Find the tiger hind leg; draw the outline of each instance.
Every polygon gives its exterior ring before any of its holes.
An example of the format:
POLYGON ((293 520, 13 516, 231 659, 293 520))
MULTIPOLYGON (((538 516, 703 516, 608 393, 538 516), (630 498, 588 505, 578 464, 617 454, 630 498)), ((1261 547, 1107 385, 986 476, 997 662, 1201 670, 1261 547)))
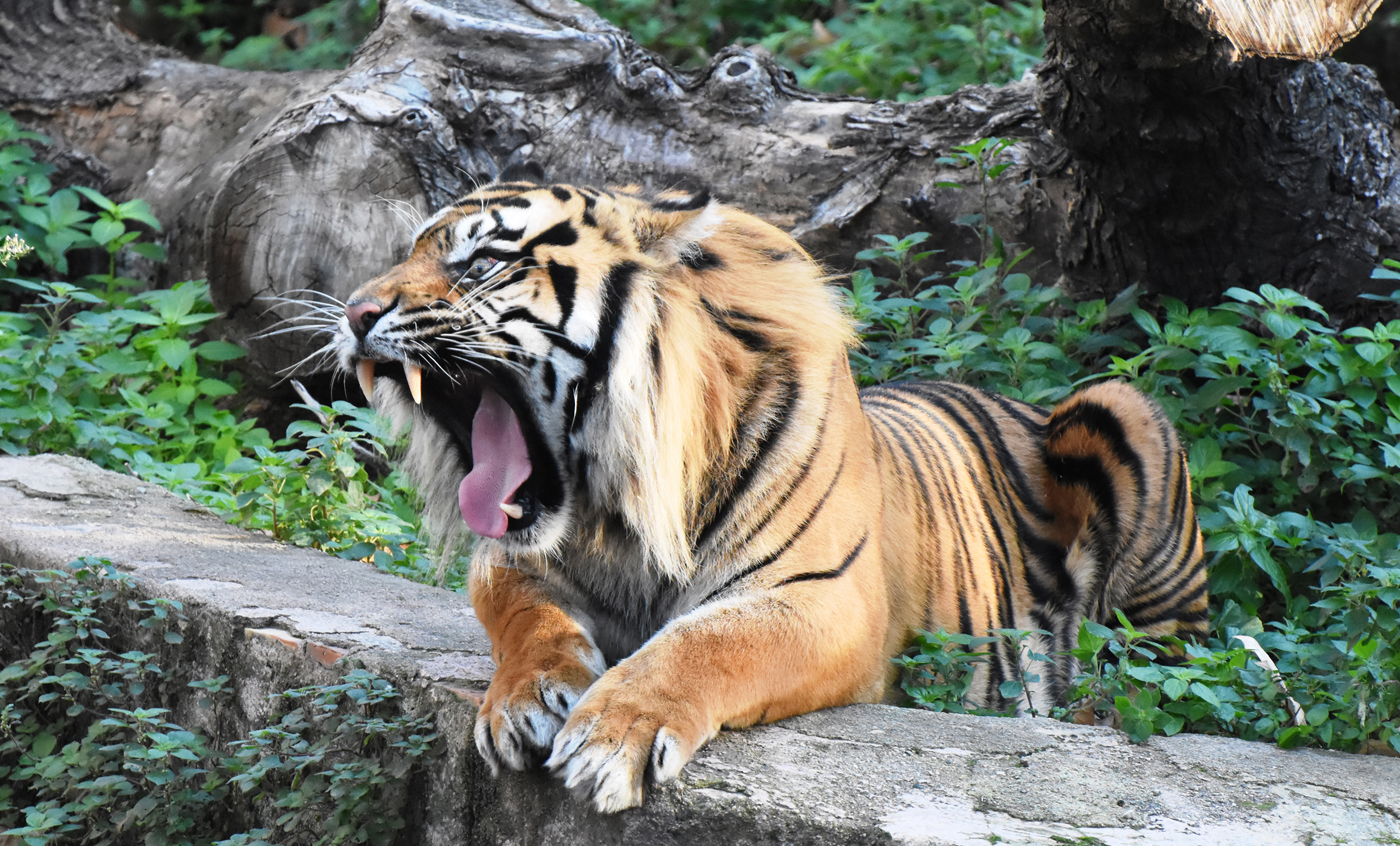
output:
POLYGON ((1064 605, 1063 624, 1077 633, 1080 615, 1107 625, 1117 625, 1115 609, 1121 610, 1134 627, 1151 635, 1201 639, 1207 632, 1207 591, 1202 542, 1190 493, 1190 479, 1185 455, 1173 426, 1160 405, 1135 388, 1120 382, 1105 382, 1083 389, 1058 405, 1048 420, 1044 452, 1047 473, 1046 500, 1052 510, 1057 539, 1069 549, 1064 563, 1077 591, 1076 601, 1064 605))

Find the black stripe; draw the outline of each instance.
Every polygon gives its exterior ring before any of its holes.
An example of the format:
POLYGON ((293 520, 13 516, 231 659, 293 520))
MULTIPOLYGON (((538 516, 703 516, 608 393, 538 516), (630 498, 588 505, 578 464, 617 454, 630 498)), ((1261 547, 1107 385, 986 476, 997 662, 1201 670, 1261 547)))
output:
POLYGON ((687 196, 678 198, 670 198, 657 200, 652 203, 654 209, 665 212, 672 212, 691 211, 701 209, 709 203, 710 195, 708 189, 701 189, 687 196))
POLYGON ((779 582, 775 587, 780 587, 804 581, 819 580, 826 580, 838 578, 843 575, 860 554, 868 540, 869 534, 868 529, 858 544, 845 558, 839 567, 833 570, 808 573, 788 577, 779 582))
POLYGON ((616 334, 622 319, 625 304, 630 294, 634 277, 640 267, 636 262, 627 261, 613 266, 601 281, 604 299, 597 336, 593 346, 584 356, 585 372, 584 379, 587 389, 579 399, 579 410, 577 418, 584 418, 604 386, 616 342, 616 334))
POLYGON ((1083 488, 1095 502, 1113 534, 1113 548, 1105 551, 1110 552, 1116 550, 1118 541, 1122 535, 1114 482, 1098 456, 1080 457, 1069 457, 1046 453, 1045 460, 1047 468, 1061 484, 1083 488))
POLYGON ((824 411, 816 431, 811 448, 801 461, 801 470, 782 493, 776 497, 769 496, 764 498, 769 502, 769 508, 762 518, 750 526, 743 539, 731 545, 732 549, 742 549, 767 526, 770 521, 785 507, 789 499, 807 478, 813 466, 816 455, 824 448, 823 437, 830 410, 829 404, 824 411))
POLYGON ((843 454, 839 465, 827 489, 805 518, 800 522, 795 532, 789 536, 774 551, 729 579, 722 585, 707 595, 702 604, 717 596, 722 594, 735 584, 777 561, 809 527, 812 521, 821 510, 834 490, 843 472, 845 455, 843 454))
POLYGON ((507 227, 499 210, 492 209, 490 215, 497 225, 497 228, 490 233, 492 241, 497 240, 513 241, 518 239, 523 236, 524 229, 514 229, 507 227))
MULTIPOLYGON (((701 548, 708 542, 710 535, 726 521, 740 498, 748 491, 769 453, 786 431, 801 393, 798 385, 790 376, 782 381, 779 390, 783 393, 775 419, 761 437, 751 458, 739 471, 733 484, 711 518, 697 535, 695 548, 701 548)), ((735 454, 732 446, 730 455, 735 454)))
POLYGON ((768 351, 771 346, 769 339, 759 331, 734 324, 733 319, 743 319, 758 320, 742 313, 719 309, 702 296, 700 301, 715 324, 737 340, 752 352, 759 353, 768 351))
POLYGON ((969 635, 976 635, 971 617, 969 604, 965 595, 960 594, 957 599, 959 612, 959 629, 962 634, 969 635))
POLYGON ((698 245, 693 245, 680 256, 679 263, 692 270, 700 272, 716 269, 722 267, 724 263, 718 256, 698 245))
POLYGON ((575 298, 578 273, 575 267, 560 264, 551 258, 548 262, 548 271, 553 289, 560 309, 561 315, 557 328, 562 332, 571 314, 575 298))
POLYGON ((532 201, 527 198, 518 196, 511 196, 498 199, 493 199, 489 200, 491 205, 499 208, 518 208, 527 209, 533 206, 532 201))
POLYGON ((1141 459, 1130 445, 1120 419, 1108 408, 1096 402, 1080 401, 1067 411, 1052 416, 1048 437, 1052 439, 1060 437, 1069 426, 1080 426, 1093 434, 1100 436, 1109 442, 1110 448, 1119 461, 1127 467, 1136 469, 1140 478, 1141 459))
POLYGON ((562 202, 567 202, 571 200, 573 195, 566 189, 557 185, 550 188, 552 195, 562 202))
POLYGON ((546 403, 552 403, 557 391, 557 376, 552 360, 546 359, 541 369, 541 382, 546 392, 542 399, 546 403))
POLYGON ((577 232, 571 223, 567 221, 561 221, 533 238, 522 247, 522 252, 532 255, 539 246, 571 246, 577 242, 577 232))

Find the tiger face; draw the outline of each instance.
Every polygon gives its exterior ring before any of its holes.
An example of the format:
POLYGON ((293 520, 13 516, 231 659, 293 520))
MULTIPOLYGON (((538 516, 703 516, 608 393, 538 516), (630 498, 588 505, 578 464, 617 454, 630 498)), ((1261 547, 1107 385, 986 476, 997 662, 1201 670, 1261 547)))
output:
MULTIPOLYGON (((659 570, 676 578, 693 569, 691 512, 726 445, 713 440, 729 438, 722 420, 742 387, 727 394, 703 366, 744 367, 742 351, 709 363, 685 352, 688 315, 735 300, 702 242, 721 225, 722 212, 705 193, 670 192, 646 198, 634 189, 601 190, 584 187, 507 183, 490 186, 439 212, 418 230, 409 259, 356 291, 349 300, 335 340, 340 363, 383 408, 416 428, 408 462, 423 489, 429 523, 444 535, 463 525, 513 554, 556 555, 579 521, 614 550, 629 543, 659 570), (690 278, 706 272, 716 290, 708 294, 690 278), (713 427, 684 418, 713 414, 713 427), (662 380, 673 383, 665 398, 658 396, 662 380), (669 321, 670 332, 658 339, 658 327, 669 321)), ((833 297, 829 300, 830 341, 840 356, 850 332, 833 297)), ((811 277, 814 266, 800 251, 788 249, 789 274, 811 277)), ((771 295, 786 287, 782 271, 773 275, 771 295)))

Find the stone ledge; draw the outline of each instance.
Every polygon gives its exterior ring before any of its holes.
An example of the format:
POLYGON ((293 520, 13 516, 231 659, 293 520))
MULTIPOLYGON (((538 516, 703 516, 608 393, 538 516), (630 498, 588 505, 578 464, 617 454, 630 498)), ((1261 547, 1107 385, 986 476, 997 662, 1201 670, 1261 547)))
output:
POLYGON ((139 592, 183 601, 189 621, 179 656, 182 671, 196 678, 228 673, 236 684, 237 715, 214 724, 188 702, 171 702, 177 720, 227 739, 264 716, 269 692, 335 679, 346 660, 361 664, 394 681, 412 711, 436 711, 442 753, 431 760, 400 842, 408 844, 912 844, 1175 844, 1400 843, 1400 760, 1303 750, 1282 751, 1270 745, 1201 736, 1178 736, 1133 746, 1117 731, 1048 721, 967 717, 877 706, 857 706, 807 715, 773 726, 723 734, 701 750, 676 783, 649 791, 644 808, 609 817, 597 815, 541 773, 515 774, 491 780, 470 743, 470 726, 493 668, 487 639, 464 598, 238 529, 159 488, 69 457, 0 458, 0 560, 31 568, 57 567, 84 555, 101 555, 137 577, 139 592))

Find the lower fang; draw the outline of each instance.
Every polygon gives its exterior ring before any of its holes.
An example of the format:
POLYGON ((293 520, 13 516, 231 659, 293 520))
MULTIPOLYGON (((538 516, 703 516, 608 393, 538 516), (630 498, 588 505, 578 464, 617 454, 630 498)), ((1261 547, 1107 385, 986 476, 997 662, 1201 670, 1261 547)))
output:
POLYGON ((363 359, 358 362, 357 369, 358 382, 367 401, 372 398, 375 369, 375 361, 368 359, 363 359))
POLYGON ((513 503, 501 503, 500 508, 509 518, 520 520, 524 514, 524 510, 521 505, 513 503))
POLYGON ((405 375, 409 390, 415 403, 421 405, 422 403, 422 370, 420 366, 412 363, 405 363, 404 366, 405 375))

